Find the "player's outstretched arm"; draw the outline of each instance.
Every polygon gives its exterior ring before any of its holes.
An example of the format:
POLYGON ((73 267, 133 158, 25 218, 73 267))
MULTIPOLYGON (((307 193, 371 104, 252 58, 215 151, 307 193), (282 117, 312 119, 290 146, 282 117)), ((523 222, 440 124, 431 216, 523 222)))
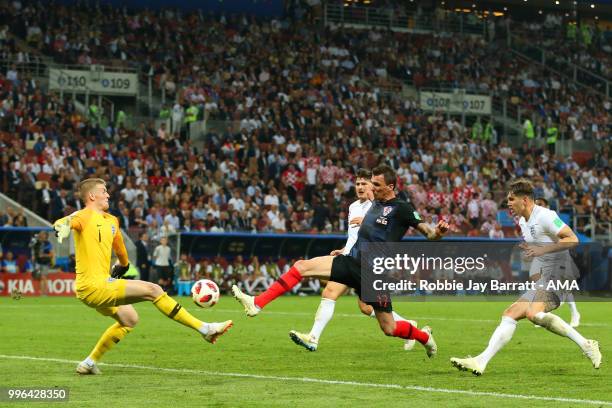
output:
POLYGON ((71 230, 73 229, 81 231, 81 223, 79 218, 77 215, 78 211, 73 213, 54 222, 53 227, 59 244, 61 244, 64 239, 69 237, 71 230))
POLYGON ((448 232, 449 228, 449 224, 443 221, 439 221, 435 228, 431 228, 428 224, 424 223, 419 223, 416 229, 420 232, 429 240, 439 240, 448 232))

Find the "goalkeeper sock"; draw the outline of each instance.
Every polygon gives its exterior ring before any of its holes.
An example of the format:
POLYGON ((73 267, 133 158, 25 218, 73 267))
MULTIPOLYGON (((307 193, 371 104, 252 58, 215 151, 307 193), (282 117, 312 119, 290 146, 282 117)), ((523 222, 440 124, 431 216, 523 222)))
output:
POLYGON ((203 330, 204 323, 192 315, 187 311, 178 303, 164 292, 163 294, 153 301, 153 304, 164 314, 170 318, 180 323, 197 331, 203 330))
POLYGON ((512 318, 507 316, 502 316, 501 322, 492 335, 486 349, 478 356, 476 358, 481 365, 483 369, 487 366, 488 362, 492 359, 494 355, 510 341, 517 326, 517 321, 512 318))
POLYGON ((320 337, 323 331, 333 316, 334 311, 336 302, 337 301, 325 298, 322 298, 319 307, 315 316, 315 320, 310 333, 311 336, 317 339, 320 337))
POLYGON ((110 326, 102 335, 86 360, 88 362, 92 361, 97 362, 101 359, 103 355, 128 334, 133 329, 129 327, 124 326, 117 322, 110 326))
POLYGON ((255 305, 261 309, 265 307, 270 302, 289 291, 301 281, 302 277, 297 268, 293 266, 275 282, 263 293, 255 297, 254 301, 255 305))

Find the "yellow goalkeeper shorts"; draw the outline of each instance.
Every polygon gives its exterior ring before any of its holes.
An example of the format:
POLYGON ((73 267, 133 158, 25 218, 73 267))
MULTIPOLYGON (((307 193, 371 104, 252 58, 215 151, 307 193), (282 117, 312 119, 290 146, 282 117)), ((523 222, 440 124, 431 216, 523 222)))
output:
POLYGON ((89 285, 76 289, 77 297, 88 306, 94 308, 100 313, 105 316, 109 316, 114 315, 117 311, 119 306, 124 304, 126 287, 126 281, 122 279, 115 279, 109 278, 94 285, 89 285))

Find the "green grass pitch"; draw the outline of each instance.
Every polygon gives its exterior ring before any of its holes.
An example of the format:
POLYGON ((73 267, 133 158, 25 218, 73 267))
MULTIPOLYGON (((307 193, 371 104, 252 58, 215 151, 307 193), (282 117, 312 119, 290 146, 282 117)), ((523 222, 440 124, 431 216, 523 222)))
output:
MULTIPOLYGON (((201 319, 208 321, 234 320, 234 327, 214 345, 204 342, 198 334, 166 318, 149 303, 135 304, 141 321, 134 331, 105 356, 101 376, 78 376, 74 371, 76 362, 84 358, 111 321, 72 298, 26 298, 18 301, 0 297, 0 386, 41 387, 64 386, 70 389, 70 401, 53 404, 58 407, 178 407, 323 406, 474 407, 539 406, 560 407, 612 405, 612 370, 608 359, 612 344, 611 303, 579 303, 583 325, 579 329, 585 337, 599 340, 603 356, 602 368, 595 370, 574 343, 523 321, 519 325, 512 341, 489 365, 482 378, 458 371, 448 363, 451 356, 476 355, 485 347, 507 302, 396 302, 395 309, 402 315, 433 327, 439 350, 437 357, 430 361, 418 343, 413 351, 403 351, 401 339, 384 337, 374 319, 360 315, 354 297, 346 296, 338 301, 335 316, 325 331, 317 352, 309 352, 293 344, 288 337, 289 329, 309 331, 319 301, 318 297, 283 297, 272 304, 256 318, 247 318, 232 297, 223 296, 219 305, 210 310, 200 310, 186 297, 180 302, 201 319)), ((46 404, 27 403, 11 404, 0 401, 0 406, 42 406, 46 404)), ((570 318, 567 305, 556 311, 565 319, 570 318)))

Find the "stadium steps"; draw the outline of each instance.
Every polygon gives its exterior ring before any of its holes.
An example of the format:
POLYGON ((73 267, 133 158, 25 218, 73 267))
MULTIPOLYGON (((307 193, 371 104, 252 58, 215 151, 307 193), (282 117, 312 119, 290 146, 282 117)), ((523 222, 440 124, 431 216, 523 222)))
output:
POLYGON ((551 65, 546 63, 547 55, 549 60, 553 60, 553 56, 547 51, 531 44, 528 48, 522 48, 514 41, 512 41, 509 50, 519 58, 524 60, 531 64, 535 64, 575 84, 578 88, 587 89, 600 95, 605 98, 612 98, 612 82, 594 73, 576 65, 568 61, 566 62, 568 69, 573 71, 572 76, 566 72, 552 68, 551 65), (542 55, 541 59, 535 58, 531 55, 542 55))
MULTIPOLYGON (((48 89, 49 79, 49 67, 60 68, 66 66, 58 62, 53 58, 32 47, 22 38, 14 34, 9 32, 9 37, 14 40, 17 49, 29 53, 33 61, 25 64, 20 64, 20 70, 27 73, 40 82, 41 86, 48 89)), ((153 88, 152 96, 149 104, 148 89, 148 83, 144 83, 139 77, 139 92, 136 107, 132 104, 122 104, 121 108, 128 114, 128 118, 137 118, 132 121, 134 126, 142 121, 157 116, 162 105, 162 96, 153 88)), ((84 96, 80 102, 76 99, 75 104, 80 114, 88 115, 88 110, 84 102, 84 96)), ((14 61, 5 60, 0 62, 0 66, 6 71, 14 61)), ((116 105, 112 98, 105 96, 103 105, 109 106, 116 105)), ((119 109, 115 107, 115 112, 119 109)))
MULTIPOLYGON (((15 209, 22 209, 28 225, 30 227, 42 227, 51 229, 53 227, 51 223, 28 208, 4 194, 0 192, 0 207, 5 208, 5 209, 11 207, 15 209)), ((59 256, 68 256, 72 239, 68 240, 61 244, 58 243, 54 235, 55 234, 49 234, 49 239, 53 245, 54 253, 59 256)))

